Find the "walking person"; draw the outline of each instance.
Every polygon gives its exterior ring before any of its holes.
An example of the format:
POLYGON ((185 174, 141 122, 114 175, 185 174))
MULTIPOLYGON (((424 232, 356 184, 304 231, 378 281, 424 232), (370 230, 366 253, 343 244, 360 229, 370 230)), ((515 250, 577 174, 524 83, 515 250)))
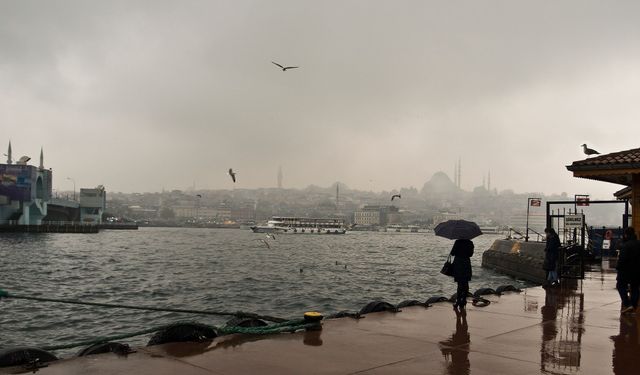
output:
POLYGON ((559 249, 561 245, 559 237, 553 228, 545 228, 546 239, 545 256, 543 264, 543 268, 546 272, 546 279, 545 286, 555 286, 559 284, 559 279, 557 269, 557 263, 559 256, 559 249))
POLYGON ((621 313, 631 313, 635 312, 638 305, 640 290, 640 242, 637 238, 633 227, 629 227, 624 230, 623 238, 624 242, 619 254, 616 267, 617 271, 617 279, 616 288, 620 294, 622 306, 621 313))
POLYGON ((453 275, 454 279, 457 283, 457 298, 454 304, 454 310, 464 310, 467 302, 467 297, 469 290, 469 282, 472 276, 472 268, 470 259, 473 255, 474 251, 474 245, 472 241, 468 239, 459 239, 454 242, 450 255, 454 257, 452 264, 453 266, 453 275))
POLYGON ((469 292, 469 282, 472 276, 471 258, 474 252, 474 245, 471 239, 483 234, 479 226, 474 222, 463 220, 448 220, 437 225, 434 229, 435 235, 455 240, 454 244, 449 255, 454 257, 451 267, 452 271, 444 274, 453 277, 457 284, 457 289, 456 300, 453 307, 456 314, 465 310, 467 296, 469 292))

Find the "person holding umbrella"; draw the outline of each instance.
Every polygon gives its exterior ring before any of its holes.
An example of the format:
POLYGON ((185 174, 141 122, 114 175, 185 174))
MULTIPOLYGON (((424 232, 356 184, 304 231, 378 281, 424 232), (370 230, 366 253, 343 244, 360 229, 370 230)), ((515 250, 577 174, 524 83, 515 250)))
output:
POLYGON ((452 264, 453 268, 453 275, 454 279, 457 284, 457 296, 454 305, 454 310, 464 310, 467 302, 466 299, 469 292, 469 282, 472 277, 472 268, 470 259, 473 255, 474 251, 474 245, 471 239, 483 234, 477 224, 473 222, 462 220, 449 220, 439 224, 435 227, 435 234, 446 238, 455 240, 454 244, 451 250, 450 255, 454 257, 452 264))

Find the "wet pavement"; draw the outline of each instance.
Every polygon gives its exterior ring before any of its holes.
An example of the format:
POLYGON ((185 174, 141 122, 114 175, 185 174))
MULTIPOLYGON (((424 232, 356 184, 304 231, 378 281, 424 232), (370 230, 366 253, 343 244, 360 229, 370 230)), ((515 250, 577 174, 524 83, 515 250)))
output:
POLYGON ((465 315, 455 313, 450 303, 438 303, 429 308, 409 307, 398 313, 373 313, 360 320, 348 318, 324 321, 323 330, 260 337, 226 336, 205 344, 169 344, 138 349, 137 353, 122 357, 112 353, 58 361, 37 372, 43 374, 281 374, 594 374, 640 374, 637 363, 640 357, 639 316, 621 316, 619 297, 615 289, 615 273, 607 269, 588 272, 584 280, 564 280, 561 287, 544 289, 540 287, 529 288, 520 293, 484 296, 492 302, 488 307, 476 307, 469 304, 465 315))

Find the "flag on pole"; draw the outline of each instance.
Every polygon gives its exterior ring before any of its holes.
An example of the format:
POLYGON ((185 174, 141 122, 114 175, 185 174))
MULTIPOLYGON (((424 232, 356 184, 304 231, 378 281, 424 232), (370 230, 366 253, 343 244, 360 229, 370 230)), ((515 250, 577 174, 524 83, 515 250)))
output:
POLYGON ((534 206, 537 207, 541 206, 541 199, 535 198, 530 200, 530 206, 534 206))

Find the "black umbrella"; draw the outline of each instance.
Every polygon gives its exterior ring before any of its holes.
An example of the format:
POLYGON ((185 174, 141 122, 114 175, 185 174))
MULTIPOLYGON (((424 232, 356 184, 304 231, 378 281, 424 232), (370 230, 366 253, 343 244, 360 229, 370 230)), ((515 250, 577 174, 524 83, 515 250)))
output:
POLYGON ((437 225, 434 230, 436 235, 450 239, 472 239, 478 236, 483 234, 479 227, 476 223, 470 221, 462 220, 448 220, 437 225))

